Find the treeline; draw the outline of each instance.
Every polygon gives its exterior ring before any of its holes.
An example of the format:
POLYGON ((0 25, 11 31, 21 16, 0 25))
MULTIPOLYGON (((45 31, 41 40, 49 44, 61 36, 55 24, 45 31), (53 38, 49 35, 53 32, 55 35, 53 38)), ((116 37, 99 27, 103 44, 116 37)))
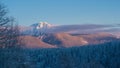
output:
POLYGON ((18 52, 13 51, 9 51, 7 48, 6 50, 4 49, 0 51, 2 55, 0 57, 0 68, 120 68, 120 64, 119 66, 120 60, 120 41, 113 41, 115 42, 111 42, 103 44, 96 45, 90 46, 91 45, 78 47, 65 48, 61 48, 45 49, 24 49, 18 52))

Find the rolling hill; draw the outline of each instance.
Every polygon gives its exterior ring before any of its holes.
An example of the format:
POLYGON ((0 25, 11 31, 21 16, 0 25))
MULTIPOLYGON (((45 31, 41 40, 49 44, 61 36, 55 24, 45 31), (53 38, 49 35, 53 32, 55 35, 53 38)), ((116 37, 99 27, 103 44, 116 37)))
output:
POLYGON ((103 33, 89 34, 75 34, 61 33, 56 33, 52 34, 52 33, 50 34, 46 34, 42 40, 35 36, 27 36, 29 35, 25 36, 21 36, 22 40, 22 43, 26 46, 24 47, 33 48, 48 48, 63 47, 70 47, 81 46, 89 44, 99 44, 112 41, 114 40, 118 40, 117 39, 116 37, 112 35, 107 33, 103 33))

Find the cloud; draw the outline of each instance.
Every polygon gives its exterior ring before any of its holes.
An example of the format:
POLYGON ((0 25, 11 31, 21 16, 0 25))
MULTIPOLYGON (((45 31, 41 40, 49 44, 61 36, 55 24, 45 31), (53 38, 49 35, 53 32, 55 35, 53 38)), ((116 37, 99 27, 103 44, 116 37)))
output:
POLYGON ((103 25, 89 24, 85 24, 83 25, 65 25, 57 26, 52 29, 49 29, 49 31, 54 32, 62 32, 75 33, 90 33, 95 32, 99 30, 99 31, 105 29, 106 28, 110 28, 115 26, 109 25, 103 25))

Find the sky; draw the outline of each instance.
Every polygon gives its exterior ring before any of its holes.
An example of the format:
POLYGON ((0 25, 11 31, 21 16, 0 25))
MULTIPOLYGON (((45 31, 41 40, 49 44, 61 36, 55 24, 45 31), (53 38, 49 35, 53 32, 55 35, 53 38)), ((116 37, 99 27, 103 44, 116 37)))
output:
POLYGON ((0 0, 1 2, 5 4, 9 11, 9 15, 13 16, 20 25, 23 25, 28 26, 35 23, 40 23, 38 22, 44 21, 53 24, 60 25, 77 24, 119 24, 120 22, 120 0, 0 0))

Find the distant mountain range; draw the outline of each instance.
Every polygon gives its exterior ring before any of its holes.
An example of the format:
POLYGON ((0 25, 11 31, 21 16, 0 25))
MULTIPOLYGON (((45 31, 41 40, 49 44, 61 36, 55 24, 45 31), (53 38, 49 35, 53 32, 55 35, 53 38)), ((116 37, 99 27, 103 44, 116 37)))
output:
POLYGON ((20 27, 21 35, 20 39, 21 38, 23 39, 22 43, 26 46, 24 47, 33 48, 39 48, 37 47, 44 48, 48 48, 65 47, 70 47, 86 45, 91 44, 99 44, 109 42, 113 40, 116 40, 120 38, 120 31, 119 26, 111 25, 104 25, 90 24, 74 25, 56 25, 50 24, 46 22, 39 22, 41 23, 37 23, 32 25, 28 27, 20 27), (42 35, 44 32, 44 37, 41 39, 40 40, 39 35, 42 35))
POLYGON ((104 32, 116 35, 117 36, 119 36, 120 32, 120 26, 118 25, 107 25, 93 24, 85 24, 71 25, 56 25, 50 24, 46 22, 39 22, 41 23, 37 23, 30 25, 32 26, 29 26, 25 27, 27 26, 22 27, 24 26, 20 27, 20 29, 21 33, 27 35, 33 35, 38 33, 42 31, 42 32, 47 33, 65 33, 80 34, 88 34, 97 33, 104 32))

